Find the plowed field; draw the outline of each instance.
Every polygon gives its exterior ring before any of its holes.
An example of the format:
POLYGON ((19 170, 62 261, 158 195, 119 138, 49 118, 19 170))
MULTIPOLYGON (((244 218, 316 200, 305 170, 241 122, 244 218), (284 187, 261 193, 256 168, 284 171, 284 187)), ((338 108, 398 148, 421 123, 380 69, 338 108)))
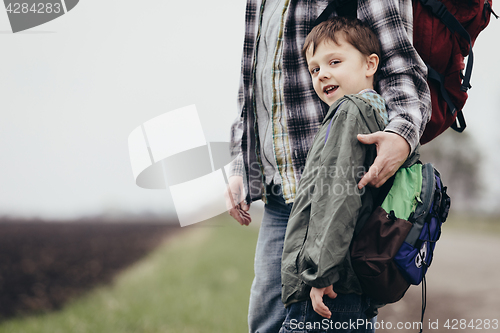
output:
POLYGON ((141 258, 158 245, 167 236, 177 232, 180 228, 174 225, 143 223, 103 223, 86 221, 61 223, 2 221, 0 225, 0 318, 40 310, 58 309, 69 299, 80 294, 92 287, 110 282, 119 271, 141 258))

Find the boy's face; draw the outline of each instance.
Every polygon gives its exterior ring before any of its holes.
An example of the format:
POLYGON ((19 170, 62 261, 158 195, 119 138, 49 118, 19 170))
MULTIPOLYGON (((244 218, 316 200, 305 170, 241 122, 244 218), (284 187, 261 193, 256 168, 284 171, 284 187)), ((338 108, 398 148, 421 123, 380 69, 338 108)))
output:
POLYGON ((342 37, 338 38, 339 45, 332 41, 325 41, 316 46, 315 53, 313 54, 311 45, 306 53, 306 57, 310 74, 311 74, 314 89, 320 99, 330 106, 337 100, 347 94, 355 94, 365 89, 373 89, 373 77, 377 69, 378 63, 378 57, 374 54, 367 56, 364 55, 342 37))

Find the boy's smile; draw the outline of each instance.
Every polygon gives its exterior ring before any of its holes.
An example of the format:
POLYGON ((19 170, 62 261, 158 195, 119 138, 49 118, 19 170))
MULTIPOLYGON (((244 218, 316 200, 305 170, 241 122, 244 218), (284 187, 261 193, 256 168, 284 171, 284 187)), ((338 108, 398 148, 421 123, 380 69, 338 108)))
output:
POLYGON ((338 88, 340 86, 336 85, 328 85, 323 88, 323 92, 328 96, 333 94, 338 88))
POLYGON ((337 100, 347 94, 355 94, 365 89, 373 89, 373 77, 377 69, 378 63, 378 57, 374 54, 369 56, 365 56, 352 45, 346 41, 343 37, 339 36, 338 40, 339 45, 332 41, 325 41, 316 46, 313 55, 312 46, 307 50, 306 55, 309 71, 311 75, 314 89, 318 96, 326 103, 331 106, 337 100))

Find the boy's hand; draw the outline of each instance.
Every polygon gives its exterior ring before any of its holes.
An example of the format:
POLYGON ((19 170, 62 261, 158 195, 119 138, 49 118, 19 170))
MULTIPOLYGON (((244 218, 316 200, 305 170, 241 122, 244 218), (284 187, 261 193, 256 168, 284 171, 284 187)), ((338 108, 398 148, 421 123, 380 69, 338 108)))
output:
POLYGON ((333 299, 337 297, 337 294, 333 290, 333 284, 325 288, 320 288, 320 289, 312 287, 310 292, 310 296, 312 303, 313 308, 315 312, 324 317, 330 319, 331 315, 330 311, 323 301, 323 296, 326 295, 333 299))
POLYGON ((359 134, 357 137, 360 142, 364 144, 376 144, 377 156, 374 162, 367 172, 362 178, 358 184, 358 188, 361 189, 368 184, 377 188, 383 185, 399 168, 406 160, 410 152, 410 146, 406 140, 396 133, 379 131, 374 133, 365 135, 359 134))
POLYGON ((242 176, 231 176, 228 181, 229 185, 227 189, 224 194, 226 199, 226 207, 230 215, 242 225, 248 226, 251 221, 251 217, 248 212, 250 205, 245 203, 245 194, 242 176))

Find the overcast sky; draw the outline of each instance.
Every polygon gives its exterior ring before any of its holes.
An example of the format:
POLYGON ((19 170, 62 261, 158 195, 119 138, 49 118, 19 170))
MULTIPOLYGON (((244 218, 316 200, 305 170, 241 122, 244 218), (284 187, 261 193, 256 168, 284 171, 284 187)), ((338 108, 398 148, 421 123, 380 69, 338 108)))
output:
MULTIPOLYGON (((6 12, 0 10, 0 37, 2 48, 0 67, 1 114, 0 129, 0 215, 52 218, 69 218, 112 210, 165 212, 173 207, 167 190, 147 190, 135 186, 129 159, 127 140, 131 131, 149 119, 187 105, 196 104, 207 141, 228 141, 230 125, 236 114, 236 99, 243 39, 245 2, 232 0, 147 2, 82 0, 74 9, 56 20, 20 33, 12 34, 6 12)), ((500 106, 499 53, 500 21, 493 20, 475 45, 476 60, 472 80, 473 87, 465 111, 470 133, 489 157, 483 171, 493 174, 500 164, 499 145, 500 106)), ((488 178, 490 194, 500 197, 500 182, 497 176, 488 178)), ((492 207, 500 202, 494 199, 488 204, 492 207)))

